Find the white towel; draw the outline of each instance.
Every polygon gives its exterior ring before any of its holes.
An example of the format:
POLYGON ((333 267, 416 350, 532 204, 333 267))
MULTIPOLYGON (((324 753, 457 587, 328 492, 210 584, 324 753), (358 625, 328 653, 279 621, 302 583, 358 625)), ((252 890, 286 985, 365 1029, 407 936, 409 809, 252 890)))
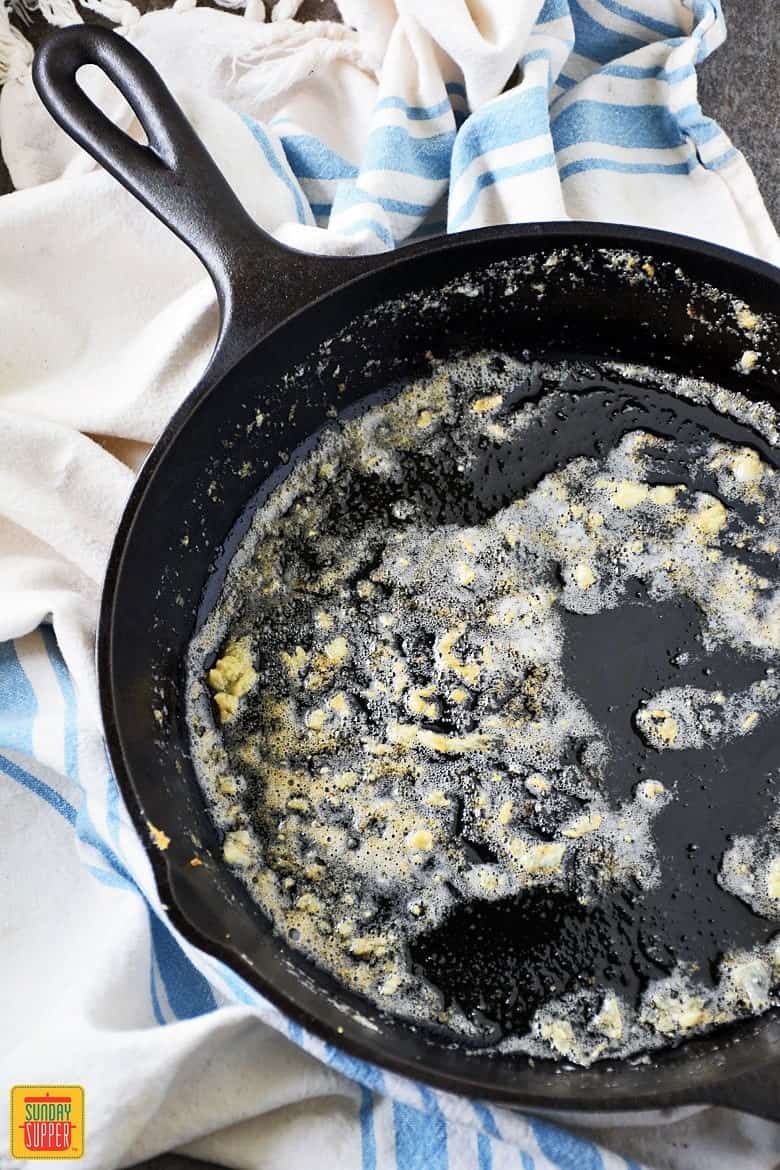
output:
MULTIPOLYGON (((57 130, 31 90, 28 44, 0 6, 0 140, 17 192, 0 199, 0 784, 4 847, 0 863, 0 1095, 15 1083, 83 1083, 87 1100, 85 1167, 109 1170, 175 1147, 237 1167, 318 1166, 319 1170, 547 1167, 612 1170, 639 1158, 655 1168, 767 1170, 775 1164, 779 1127, 718 1110, 684 1111, 665 1116, 595 1119, 586 1138, 546 1121, 445 1096, 354 1061, 299 1032, 226 969, 179 939, 166 923, 143 850, 124 811, 102 747, 93 660, 96 609, 108 548, 139 461, 205 365, 216 331, 215 295, 190 253, 57 130)), ((780 262, 780 246, 745 161, 697 105, 695 67, 724 37, 717 0, 533 0, 509 5, 498 0, 341 0, 345 24, 262 23, 263 5, 251 0, 248 16, 195 8, 183 0, 172 10, 141 17, 127 0, 93 0, 158 67, 254 218, 286 242, 310 250, 347 253, 391 248, 412 235, 529 219, 593 218, 686 231, 780 262)), ((133 117, 98 75, 89 77, 90 91, 131 131, 133 117)), ((70 0, 46 0, 54 23, 78 19, 70 0)))

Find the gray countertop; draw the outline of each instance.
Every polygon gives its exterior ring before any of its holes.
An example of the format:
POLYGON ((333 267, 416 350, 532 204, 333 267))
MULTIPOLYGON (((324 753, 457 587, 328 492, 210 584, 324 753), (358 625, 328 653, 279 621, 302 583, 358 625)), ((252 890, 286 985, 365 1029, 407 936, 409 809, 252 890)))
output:
POLYGON ((776 226, 780 223, 780 5, 777 0, 722 0, 729 33, 726 43, 699 68, 699 98, 704 112, 715 118, 746 157, 753 170, 768 209, 776 226))

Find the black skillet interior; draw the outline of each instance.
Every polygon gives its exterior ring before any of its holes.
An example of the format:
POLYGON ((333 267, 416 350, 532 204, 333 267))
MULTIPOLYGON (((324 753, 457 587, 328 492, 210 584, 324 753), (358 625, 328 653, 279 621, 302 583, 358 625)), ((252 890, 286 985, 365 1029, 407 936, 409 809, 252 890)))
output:
MULTIPOLYGON (((729 1101, 777 1117, 780 1107, 771 1078, 746 1076, 780 1056, 780 1021, 770 1016, 733 1027, 637 1064, 620 1063, 562 1072, 559 1067, 473 1052, 381 1014, 286 947, 224 864, 190 761, 182 697, 182 661, 199 614, 207 607, 256 500, 333 416, 396 381, 430 369, 430 357, 492 349, 525 357, 573 356, 624 361, 711 380, 778 407, 778 274, 768 267, 713 247, 665 235, 604 226, 564 224, 492 230, 416 246, 395 257, 372 258, 373 270, 338 288, 345 267, 281 251, 248 226, 203 154, 193 155, 180 122, 170 133, 171 99, 129 48, 78 29, 58 59, 56 40, 38 68, 37 84, 54 115, 199 252, 216 280, 224 315, 222 349, 203 383, 172 420, 136 484, 112 554, 101 613, 99 664, 106 734, 114 766, 138 828, 151 821, 172 839, 166 852, 150 851, 165 901, 183 932, 228 963, 300 1022, 353 1053, 453 1090, 526 1104, 579 1108, 639 1108, 695 1101, 729 1101), (152 149, 160 124, 174 141, 163 183, 118 141, 106 148, 105 128, 63 84, 86 59, 98 61, 140 103, 152 149), (737 324, 733 305, 712 291, 719 289, 768 317, 758 365, 748 376, 739 370, 740 356, 752 345, 737 324), (211 184, 186 223, 174 209, 182 177, 211 184), (303 305, 332 284, 336 290, 280 325, 233 367, 234 357, 298 304, 303 305), (276 316, 267 304, 269 272, 285 273, 276 316), (233 227, 211 226, 215 216, 233 214, 233 227), (149 102, 158 113, 149 132, 149 102), (191 868, 193 852, 205 863, 191 868)), ((726 894, 713 909, 711 872, 728 832, 754 831, 768 805, 777 741, 772 730, 717 758, 673 762, 697 774, 686 806, 658 819, 669 880, 659 901, 639 908, 644 935, 669 937, 680 956, 696 958, 710 931, 749 942, 772 932, 726 894)), ((693 614, 671 608, 655 619, 649 609, 628 606, 590 625, 572 622, 570 669, 597 716, 607 721, 627 767, 643 767, 627 718, 643 688, 668 682, 669 656, 692 640, 693 614)), ((665 416, 668 404, 638 390, 599 417, 611 433, 639 425, 691 436, 702 419, 694 407, 665 416)), ((563 452, 584 454, 581 424, 541 437, 527 453, 527 476, 534 478, 563 452)), ((461 953, 448 976, 456 989, 480 983, 481 969, 461 953)), ((756 664, 745 661, 730 682, 753 681, 756 664)), ((513 960, 511 939, 504 938, 498 966, 513 960)), ((650 973, 663 973, 664 956, 650 953, 650 973)), ((693 670, 724 668, 698 656, 693 670)), ((728 435, 730 423, 710 416, 708 422, 728 435)), ((484 484, 473 483, 473 497, 485 496, 484 484)))

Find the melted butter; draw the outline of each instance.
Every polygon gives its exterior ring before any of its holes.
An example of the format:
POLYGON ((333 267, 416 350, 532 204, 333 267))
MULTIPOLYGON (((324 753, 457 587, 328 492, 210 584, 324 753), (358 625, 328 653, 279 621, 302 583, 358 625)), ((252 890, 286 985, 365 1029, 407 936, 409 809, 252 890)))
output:
POLYGON ((217 659, 214 667, 208 672, 207 681, 214 694, 214 702, 219 712, 220 721, 224 723, 233 719, 237 711, 239 701, 255 684, 257 676, 253 667, 249 639, 243 638, 229 644, 221 657, 217 659))
MULTIPOLYGON (((535 886, 570 891, 578 873, 588 872, 592 896, 628 882, 651 887, 659 863, 654 851, 652 820, 675 795, 653 779, 637 784, 633 799, 615 808, 595 783, 574 816, 569 809, 543 841, 530 826, 531 812, 556 807, 572 741, 596 758, 611 747, 565 678, 561 613, 594 614, 619 604, 635 578, 653 595, 685 597, 699 607, 705 645, 747 647, 765 659, 780 651, 780 601, 769 580, 740 557, 751 541, 773 557, 780 546, 777 473, 752 448, 715 442, 695 454, 696 469, 717 481, 717 496, 654 480, 652 466, 665 441, 643 430, 630 432, 603 456, 574 458, 480 522, 432 525, 403 481, 402 457, 426 459, 455 443, 464 476, 486 440, 522 444, 536 408, 512 412, 506 391, 468 392, 455 410, 456 383, 441 371, 327 436, 261 509, 249 536, 256 543, 241 579, 259 616, 250 630, 238 607, 207 648, 221 650, 207 680, 225 740, 205 739, 220 764, 215 784, 226 860, 240 871, 280 932, 355 990, 424 1021, 441 1013, 408 964, 409 943, 444 919, 458 898, 506 899, 535 886), (333 506, 346 479, 359 475, 393 493, 389 517, 352 526, 333 506), (735 502, 761 507, 760 518, 745 520, 735 502)), ((539 1013, 529 1032, 544 1052, 586 1064, 652 1036, 676 1038, 707 1027, 728 1004, 762 1003, 761 982, 775 958, 742 956, 722 972, 730 999, 716 1009, 678 974, 669 985, 651 985, 640 1012, 600 989, 583 1026, 573 1025, 562 1000, 539 1013)), ((650 697, 634 712, 635 731, 656 751, 672 751, 749 734, 779 707, 772 685, 736 694, 673 687, 650 697)), ((780 865, 772 826, 762 838, 737 840, 722 865, 721 882, 761 912, 779 917, 780 865)))

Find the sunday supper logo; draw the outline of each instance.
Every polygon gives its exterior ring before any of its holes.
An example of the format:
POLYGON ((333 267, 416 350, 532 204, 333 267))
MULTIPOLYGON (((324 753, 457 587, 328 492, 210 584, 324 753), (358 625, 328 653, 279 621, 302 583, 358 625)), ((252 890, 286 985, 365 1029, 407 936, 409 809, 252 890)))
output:
POLYGON ((11 1089, 11 1127, 10 1136, 11 1156, 16 1159, 80 1159, 84 1152, 84 1087, 73 1085, 21 1085, 11 1089))

